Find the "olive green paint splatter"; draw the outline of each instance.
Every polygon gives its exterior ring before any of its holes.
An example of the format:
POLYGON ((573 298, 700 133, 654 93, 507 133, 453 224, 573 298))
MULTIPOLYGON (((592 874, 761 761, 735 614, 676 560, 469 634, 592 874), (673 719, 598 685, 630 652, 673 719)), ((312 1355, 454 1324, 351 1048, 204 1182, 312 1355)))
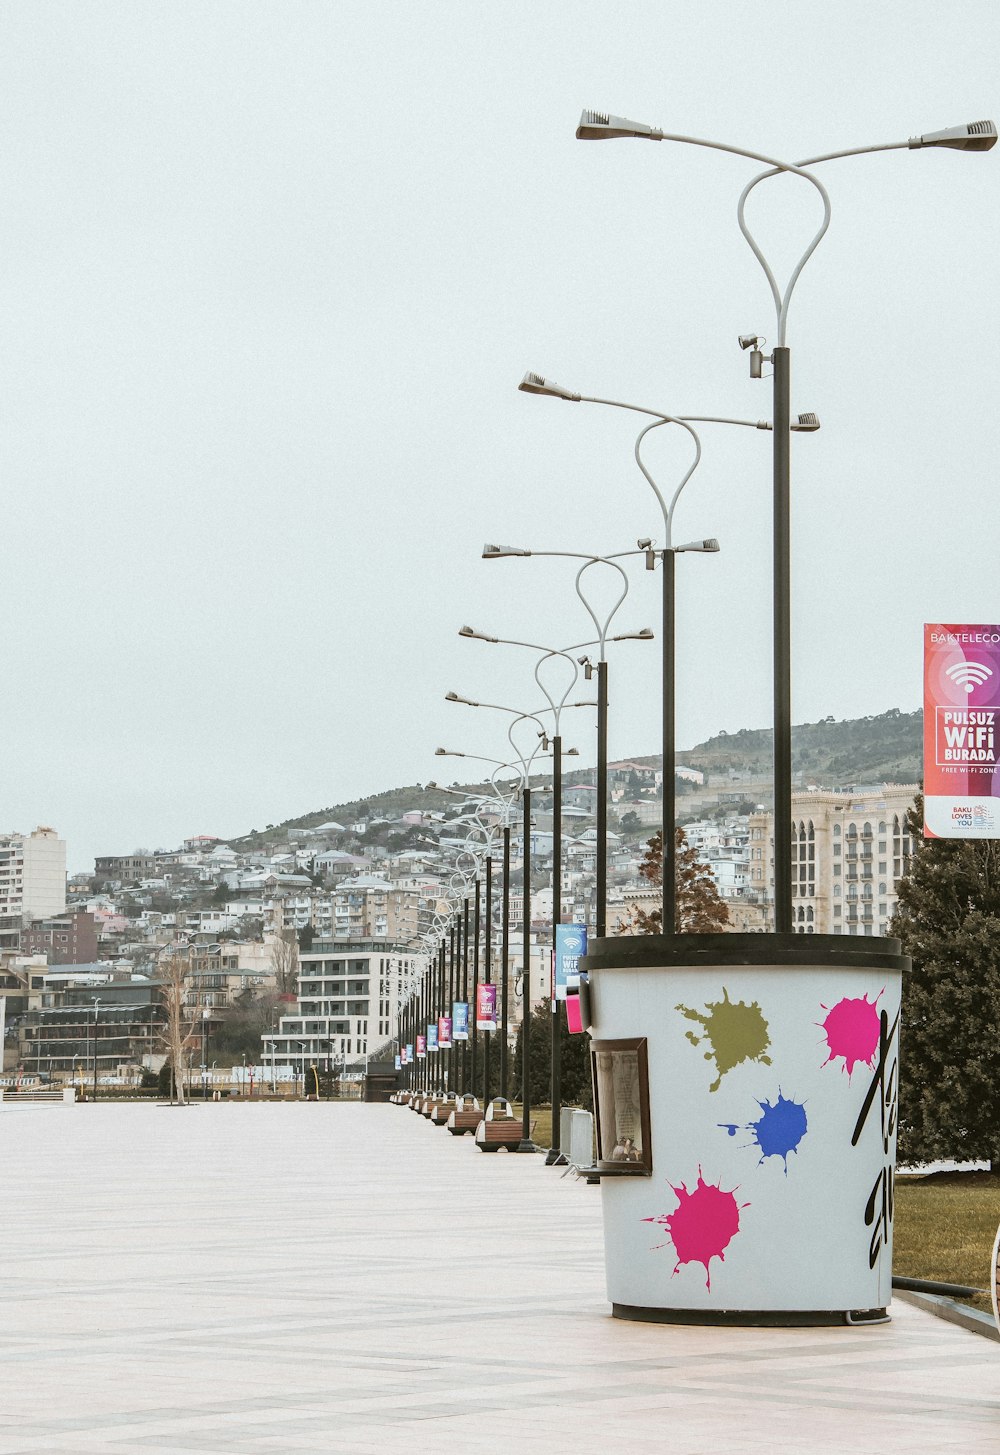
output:
POLYGON ((709 1089, 712 1093, 719 1089, 722 1075, 745 1061, 754 1060, 769 1066, 772 1060, 764 1053, 770 1048, 769 1028, 758 1003, 730 1002, 727 989, 723 988, 723 1001, 706 1003, 705 1014, 682 1005, 675 1006, 687 1019, 698 1022, 703 1028, 704 1034, 700 1036, 690 1030, 684 1033, 694 1047, 707 1040, 711 1049, 705 1052, 705 1059, 714 1062, 718 1075, 709 1089))

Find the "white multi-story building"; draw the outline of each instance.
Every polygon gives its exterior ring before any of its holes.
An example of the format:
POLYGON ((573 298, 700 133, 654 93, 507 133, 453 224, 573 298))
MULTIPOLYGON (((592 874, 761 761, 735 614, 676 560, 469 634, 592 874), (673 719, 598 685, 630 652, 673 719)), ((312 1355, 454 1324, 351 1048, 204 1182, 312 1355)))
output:
POLYGON ((294 1009, 281 1017, 277 1031, 263 1037, 263 1064, 293 1065, 301 1073, 311 1065, 319 1066, 358 1063, 385 1047, 395 1034, 400 1002, 425 967, 425 957, 391 944, 373 944, 370 940, 347 943, 331 939, 316 941, 311 950, 300 955, 297 1004, 294 1009))
POLYGON ((0 835, 0 919, 16 916, 25 919, 42 919, 62 913, 66 907, 66 845, 54 828, 39 826, 29 835, 14 833, 0 835))

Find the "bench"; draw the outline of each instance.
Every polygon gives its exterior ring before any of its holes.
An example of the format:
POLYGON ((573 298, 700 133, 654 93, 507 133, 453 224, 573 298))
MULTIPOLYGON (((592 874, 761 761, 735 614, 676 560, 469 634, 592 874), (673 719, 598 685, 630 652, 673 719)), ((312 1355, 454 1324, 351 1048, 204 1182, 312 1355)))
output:
POLYGON ((488 1106, 483 1120, 476 1129, 475 1142, 482 1152, 497 1152, 502 1147, 515 1152, 521 1143, 523 1130, 522 1122, 514 1117, 510 1102, 503 1098, 495 1098, 488 1106))
POLYGON ((475 1134, 476 1130, 483 1118, 483 1113, 477 1098, 471 1095, 465 1095, 457 1098, 454 1108, 447 1121, 448 1130, 452 1135, 460 1136, 470 1132, 475 1134))
POLYGON ((437 1126, 445 1126, 448 1122, 450 1116, 455 1104, 455 1093, 447 1093, 444 1097, 436 1100, 433 1105, 430 1118, 432 1125, 437 1126))

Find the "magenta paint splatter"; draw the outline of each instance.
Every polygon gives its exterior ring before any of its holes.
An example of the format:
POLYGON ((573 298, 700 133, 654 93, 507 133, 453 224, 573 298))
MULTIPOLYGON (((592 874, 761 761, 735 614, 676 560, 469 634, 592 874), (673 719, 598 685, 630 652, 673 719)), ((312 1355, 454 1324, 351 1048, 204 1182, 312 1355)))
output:
POLYGON ((747 1204, 737 1204, 734 1190, 723 1191, 720 1184, 705 1183, 700 1166, 697 1184, 693 1192, 689 1192, 684 1184, 671 1187, 678 1200, 678 1206, 673 1212, 642 1219, 665 1228, 677 1254, 675 1275, 684 1264, 695 1262, 702 1264, 706 1272, 706 1288, 711 1289, 710 1264, 712 1257, 724 1262, 725 1250, 740 1229, 740 1212, 747 1204))
POLYGON ((824 1065, 843 1057, 844 1066, 849 1078, 855 1066, 860 1063, 870 1067, 874 1065, 879 1043, 880 1022, 877 1002, 884 991, 880 991, 873 1003, 865 996, 860 999, 845 998, 829 1009, 825 1020, 820 1024, 825 1034, 829 1053, 824 1065))

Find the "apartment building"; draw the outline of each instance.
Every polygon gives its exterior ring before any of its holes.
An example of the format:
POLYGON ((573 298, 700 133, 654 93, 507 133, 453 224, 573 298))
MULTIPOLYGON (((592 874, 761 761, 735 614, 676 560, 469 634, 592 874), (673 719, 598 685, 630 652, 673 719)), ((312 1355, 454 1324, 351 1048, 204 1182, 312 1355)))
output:
POLYGON ((66 844, 52 827, 39 826, 30 834, 12 833, 0 835, 0 922, 13 920, 42 919, 63 913, 66 907, 66 844))
POLYGON ((281 1017, 276 1031, 263 1037, 262 1063, 294 1065, 300 1074, 310 1065, 323 1066, 356 1063, 381 1050, 394 1037, 400 1001, 423 970, 426 958, 395 945, 364 940, 349 942, 332 939, 315 942, 313 948, 300 956, 298 995, 295 1009, 281 1017))
MULTIPOLYGON (((793 876, 793 927, 797 933, 838 934, 876 936, 888 934, 897 899, 897 883, 905 873, 913 848, 906 825, 906 812, 913 806, 917 785, 872 786, 840 791, 814 790, 793 794, 792 872, 793 876)), ((774 888, 773 853, 773 818, 769 812, 750 816, 750 874, 748 894, 773 912, 774 888)))

